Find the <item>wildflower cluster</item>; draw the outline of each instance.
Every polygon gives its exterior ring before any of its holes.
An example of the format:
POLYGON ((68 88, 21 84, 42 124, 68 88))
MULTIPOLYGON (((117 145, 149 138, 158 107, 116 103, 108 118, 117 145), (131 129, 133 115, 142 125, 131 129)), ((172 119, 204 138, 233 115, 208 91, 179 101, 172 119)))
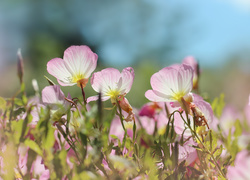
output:
POLYGON ((21 86, 20 90, 11 98, 0 98, 0 179, 249 179, 250 149, 250 104, 246 105, 244 113, 237 112, 232 107, 224 105, 223 95, 212 102, 199 95, 199 80, 200 72, 198 64, 194 58, 189 56, 180 64, 175 64, 164 68, 152 75, 150 82, 152 89, 145 92, 145 97, 150 101, 139 109, 133 107, 125 96, 131 89, 135 75, 133 67, 126 67, 122 71, 112 68, 107 68, 95 73, 98 57, 88 46, 72 46, 65 50, 63 58, 54 58, 47 63, 47 72, 56 78, 59 84, 57 85, 47 78, 49 84, 40 93, 36 81, 32 81, 36 93, 35 97, 27 97, 23 80, 23 61, 20 50, 18 53, 18 74, 21 86), (66 97, 60 86, 67 86, 78 85, 81 97, 72 97, 69 93, 66 97), (84 90, 89 81, 97 96, 88 97, 84 90), (102 102, 110 99, 110 106, 102 102))

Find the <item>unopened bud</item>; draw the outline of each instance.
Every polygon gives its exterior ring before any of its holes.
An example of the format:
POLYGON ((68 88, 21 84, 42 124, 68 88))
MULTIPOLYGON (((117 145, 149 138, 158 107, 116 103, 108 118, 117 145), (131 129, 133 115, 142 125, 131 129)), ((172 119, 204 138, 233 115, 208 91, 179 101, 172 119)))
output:
POLYGON ((21 53, 21 49, 18 49, 17 54, 18 59, 16 60, 18 60, 17 65, 17 72, 21 85, 23 81, 23 75, 24 71, 23 64, 23 58, 21 53))
POLYGON ((118 101, 121 108, 123 110, 128 113, 128 115, 125 119, 125 121, 133 121, 135 120, 133 110, 127 99, 124 97, 122 99, 118 101))
POLYGON ((39 87, 36 79, 32 79, 32 85, 36 93, 36 95, 39 95, 39 87))

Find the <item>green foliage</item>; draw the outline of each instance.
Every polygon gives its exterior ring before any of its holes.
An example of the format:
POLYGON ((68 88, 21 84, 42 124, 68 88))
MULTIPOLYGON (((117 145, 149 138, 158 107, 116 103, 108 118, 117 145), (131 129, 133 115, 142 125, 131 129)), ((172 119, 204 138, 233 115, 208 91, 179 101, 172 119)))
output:
POLYGON ((222 115, 222 111, 223 111, 225 105, 224 98, 224 94, 221 94, 219 98, 218 97, 214 99, 214 100, 211 104, 213 111, 218 118, 222 115))
MULTIPOLYGON (((60 106, 55 110, 39 101, 32 104, 26 94, 25 86, 22 82, 20 89, 11 99, 0 97, 0 135, 1 141, 0 160, 4 165, 0 172, 0 178, 7 179, 21 178, 26 179, 39 178, 43 174, 36 174, 36 166, 49 172, 50 179, 132 179, 136 178, 147 179, 212 179, 216 177, 226 179, 227 167, 233 164, 238 152, 240 151, 239 140, 245 129, 241 120, 235 120, 233 127, 226 132, 213 130, 203 125, 196 124, 192 113, 186 114, 178 109, 173 112, 167 112, 167 106, 156 113, 156 116, 163 112, 166 117, 162 130, 158 126, 158 120, 151 118, 152 133, 148 132, 142 117, 136 116, 136 120, 132 122, 126 122, 122 111, 119 106, 102 103, 100 94, 97 103, 91 103, 86 106, 81 98, 71 98, 69 107, 60 106), (182 134, 177 134, 174 113, 180 114, 185 126, 182 134), (195 158, 190 162, 189 156, 195 154, 195 158), (18 165, 20 161, 27 161, 25 165, 18 165), (187 130, 191 133, 189 137, 184 136, 187 130), (14 157, 10 162, 9 157, 14 157), (113 124, 119 118, 116 125, 113 124), (23 166, 27 169, 25 173, 23 166), (223 155, 224 150, 227 154, 223 155)), ((215 115, 220 119, 224 106, 224 94, 213 101, 212 106, 215 115)), ((45 77, 50 85, 55 85, 49 78, 45 77)), ((145 70, 149 71, 144 65, 145 70)))

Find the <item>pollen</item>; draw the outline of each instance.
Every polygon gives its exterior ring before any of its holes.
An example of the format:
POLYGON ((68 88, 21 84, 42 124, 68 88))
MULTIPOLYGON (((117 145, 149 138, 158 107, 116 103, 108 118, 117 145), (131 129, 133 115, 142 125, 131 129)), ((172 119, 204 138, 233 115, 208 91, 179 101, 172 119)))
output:
POLYGON ((184 92, 176 92, 178 93, 174 93, 173 98, 175 100, 180 101, 183 96, 184 98, 185 94, 184 92))
POLYGON ((116 103, 116 98, 120 95, 120 91, 114 90, 110 90, 107 94, 107 96, 110 96, 111 100, 112 103, 116 103))
POLYGON ((72 82, 77 83, 77 82, 82 80, 83 78, 84 80, 84 75, 80 73, 76 74, 72 77, 72 82))

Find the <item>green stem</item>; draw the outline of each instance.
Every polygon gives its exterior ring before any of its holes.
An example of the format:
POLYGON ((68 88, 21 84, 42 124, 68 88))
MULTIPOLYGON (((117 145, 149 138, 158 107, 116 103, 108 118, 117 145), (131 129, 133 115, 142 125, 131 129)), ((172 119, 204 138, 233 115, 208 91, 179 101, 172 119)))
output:
POLYGON ((71 142, 63 130, 59 125, 56 125, 58 130, 60 130, 58 131, 62 133, 60 134, 62 134, 64 138, 73 150, 74 151, 79 162, 82 164, 82 162, 78 155, 77 151, 76 151, 74 143, 71 144, 71 142))
POLYGON ((80 83, 81 89, 81 90, 83 98, 84 105, 85 111, 87 111, 86 106, 87 103, 84 90, 83 87, 82 83, 81 85, 80 83))
MULTIPOLYGON (((171 113, 170 117, 173 116, 174 113, 178 112, 180 115, 183 121, 191 131, 191 132, 200 143, 203 147, 205 151, 209 154, 214 162, 216 167, 221 175, 225 178, 226 177, 224 173, 221 169, 218 163, 213 155, 205 146, 197 134, 191 127, 190 123, 187 123, 185 119, 183 117, 181 113, 182 112, 180 112, 178 110, 174 111, 173 113, 171 113)), ((189 120, 188 116, 187 112, 185 110, 186 117, 188 118, 187 120, 191 121, 189 120)))
POLYGON ((123 121, 122 113, 120 105, 118 101, 119 100, 116 100, 116 104, 118 108, 119 112, 118 115, 120 119, 122 126, 124 130, 125 131, 126 131, 123 121))
MULTIPOLYGON (((213 155, 210 151, 211 150, 207 149, 197 134, 191 127, 190 124, 189 124, 183 119, 182 114, 181 116, 184 121, 184 122, 188 127, 191 131, 192 133, 200 143, 208 154, 209 154, 214 162, 216 167, 219 171, 221 175, 225 178, 225 174, 224 173, 221 169, 218 163, 213 155)), ((186 111, 185 113, 188 119, 188 115, 186 111)))

